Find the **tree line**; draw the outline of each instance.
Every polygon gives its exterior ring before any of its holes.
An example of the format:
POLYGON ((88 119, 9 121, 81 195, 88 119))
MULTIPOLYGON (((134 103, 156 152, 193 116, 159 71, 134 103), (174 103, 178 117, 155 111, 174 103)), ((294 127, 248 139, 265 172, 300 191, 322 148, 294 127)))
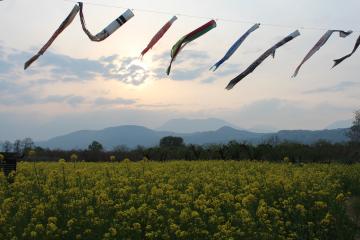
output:
POLYGON ((118 147, 110 151, 104 151, 100 143, 95 141, 85 150, 79 150, 69 151, 44 149, 37 147, 35 149, 37 161, 56 161, 60 158, 70 160, 74 153, 77 157, 78 161, 94 162, 111 161, 120 161, 127 159, 134 161, 140 161, 145 159, 155 161, 185 160, 189 161, 206 160, 260 160, 274 162, 288 161, 295 163, 328 163, 332 162, 345 163, 360 163, 360 143, 356 142, 339 143, 334 144, 324 141, 320 141, 312 145, 308 145, 292 142, 270 143, 266 143, 255 145, 233 141, 226 144, 216 144, 202 145, 184 144, 181 138, 168 136, 162 139, 159 145, 147 148, 140 146, 134 149, 129 149, 123 146, 118 147), (180 144, 161 144, 165 141, 170 142, 177 142, 180 144), (99 146, 96 149, 91 147, 95 145, 99 146))

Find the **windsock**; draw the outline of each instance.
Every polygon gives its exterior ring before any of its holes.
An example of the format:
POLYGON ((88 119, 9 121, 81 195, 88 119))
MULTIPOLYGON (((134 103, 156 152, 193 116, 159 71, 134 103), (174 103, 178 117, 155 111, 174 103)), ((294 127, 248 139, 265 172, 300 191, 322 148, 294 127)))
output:
POLYGON ((145 49, 142 51, 141 56, 143 56, 151 49, 156 45, 158 41, 162 38, 172 25, 177 19, 177 18, 178 17, 174 16, 161 28, 151 40, 145 49))
POLYGON ((222 59, 215 64, 209 69, 212 70, 215 72, 218 68, 219 67, 233 55, 246 39, 250 34, 260 27, 260 24, 255 24, 243 35, 235 42, 222 59))
POLYGON ((64 21, 63 21, 59 27, 48 41, 40 50, 36 55, 31 58, 25 63, 24 68, 25 70, 35 61, 42 55, 46 52, 46 51, 60 34, 70 25, 76 16, 79 11, 79 6, 77 5, 75 5, 70 13, 64 21))
POLYGON ((255 70, 265 59, 271 55, 275 58, 275 54, 276 50, 287 43, 300 35, 300 33, 297 29, 296 31, 292 33, 279 42, 269 49, 264 53, 242 73, 232 80, 231 80, 225 89, 230 90, 240 81, 255 70))
POLYGON ((89 38, 92 42, 93 41, 99 42, 104 40, 107 38, 134 16, 133 12, 129 9, 125 11, 122 15, 109 24, 106 28, 99 33, 95 35, 91 34, 89 30, 86 27, 83 11, 83 3, 79 1, 80 13, 80 17, 82 28, 85 33, 89 38))
POLYGON ((335 67, 343 61, 348 58, 352 56, 356 51, 360 45, 360 36, 359 36, 352 51, 352 52, 345 56, 341 58, 334 60, 334 64, 333 68, 335 67))
POLYGON ((177 56, 184 47, 189 43, 200 37, 208 32, 217 26, 215 20, 212 20, 207 23, 184 36, 172 47, 171 54, 171 61, 169 66, 167 69, 167 75, 169 75, 171 70, 172 64, 175 60, 177 56))
POLYGON ((329 39, 332 35, 333 33, 338 32, 341 38, 344 38, 348 36, 352 33, 352 31, 348 31, 336 30, 328 30, 320 39, 315 45, 308 53, 297 68, 296 69, 292 77, 296 77, 298 75, 299 71, 303 64, 313 56, 316 52, 320 50, 321 47, 325 45, 325 44, 329 39))

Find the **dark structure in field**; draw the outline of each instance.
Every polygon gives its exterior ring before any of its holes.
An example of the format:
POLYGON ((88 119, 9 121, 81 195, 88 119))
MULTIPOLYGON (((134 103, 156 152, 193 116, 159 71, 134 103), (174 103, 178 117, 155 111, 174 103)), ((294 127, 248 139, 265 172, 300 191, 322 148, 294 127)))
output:
POLYGON ((5 176, 8 177, 11 172, 14 171, 16 172, 17 161, 23 157, 18 155, 20 154, 16 153, 12 153, 6 152, 4 153, 0 152, 0 154, 4 156, 4 158, 2 162, 0 163, 0 167, 1 167, 3 171, 5 176))

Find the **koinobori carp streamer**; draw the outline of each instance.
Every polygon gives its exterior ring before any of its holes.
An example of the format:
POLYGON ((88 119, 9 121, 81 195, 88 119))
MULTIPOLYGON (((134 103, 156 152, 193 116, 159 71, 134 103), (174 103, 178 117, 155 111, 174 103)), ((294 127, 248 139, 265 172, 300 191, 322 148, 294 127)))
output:
POLYGON ((220 60, 209 69, 211 70, 215 71, 214 72, 226 61, 233 55, 246 39, 249 35, 260 27, 260 24, 255 24, 244 34, 235 42, 222 59, 220 60))
POLYGON ((174 16, 161 28, 151 40, 145 49, 141 52, 141 56, 144 56, 148 51, 154 47, 157 43, 165 34, 170 28, 172 25, 177 19, 177 18, 178 17, 174 16))
POLYGON ((46 52, 46 51, 60 34, 70 25, 76 16, 79 11, 79 6, 77 5, 75 5, 70 13, 64 21, 63 21, 59 27, 47 42, 40 50, 36 55, 31 58, 25 63, 24 68, 25 70, 42 55, 46 52))
POLYGON ((321 47, 325 45, 325 44, 329 39, 332 35, 333 33, 338 32, 341 38, 344 38, 348 36, 352 33, 352 31, 334 30, 328 30, 320 39, 315 45, 308 53, 297 68, 296 69, 292 77, 296 77, 298 74, 303 64, 313 56, 316 52, 320 50, 321 47))
POLYGON ((184 36, 172 47, 171 54, 171 61, 169 66, 167 69, 167 75, 169 75, 171 70, 172 64, 182 49, 189 43, 205 34, 217 26, 216 21, 212 20, 207 23, 184 36))
POLYGON ((350 57, 354 54, 360 45, 360 36, 359 36, 352 51, 352 52, 345 56, 341 58, 334 60, 334 63, 333 68, 340 64, 341 62, 350 57))
POLYGON ((265 59, 271 55, 275 58, 275 54, 276 50, 287 43, 300 35, 300 33, 297 29, 296 31, 292 33, 269 49, 264 53, 242 73, 232 80, 231 80, 225 89, 230 90, 240 81, 255 70, 265 59))
POLYGON ((82 28, 85 33, 89 38, 92 42, 93 41, 99 42, 104 40, 114 33, 117 30, 129 20, 134 16, 133 12, 129 9, 125 11, 122 15, 117 18, 112 22, 104 29, 102 31, 95 35, 91 34, 89 30, 86 27, 83 11, 83 3, 79 1, 80 11, 80 17, 82 28))

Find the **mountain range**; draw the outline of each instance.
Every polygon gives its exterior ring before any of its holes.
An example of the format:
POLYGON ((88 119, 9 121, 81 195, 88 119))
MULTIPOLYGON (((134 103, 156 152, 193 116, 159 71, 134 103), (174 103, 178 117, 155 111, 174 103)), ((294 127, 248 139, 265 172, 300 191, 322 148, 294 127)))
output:
POLYGON ((307 144, 311 144, 321 140, 325 140, 333 143, 344 142, 348 140, 346 136, 347 128, 342 128, 338 129, 313 131, 305 130, 284 130, 272 133, 261 133, 240 129, 231 124, 220 126, 227 123, 212 118, 206 125, 200 120, 195 121, 194 127, 191 126, 191 121, 187 120, 186 121, 176 120, 170 122, 155 130, 140 126, 128 125, 108 128, 101 130, 85 130, 79 131, 49 139, 35 144, 44 148, 69 150, 74 149, 85 149, 93 141, 98 141, 105 147, 103 148, 110 150, 117 146, 126 146, 133 149, 137 146, 143 146, 148 147, 157 145, 162 137, 169 136, 175 136, 182 137, 187 144, 200 144, 198 145, 217 143, 227 143, 232 140, 243 142, 247 142, 256 144, 264 142, 275 137, 280 141, 289 141, 307 144), (178 127, 179 132, 169 131, 174 129, 173 126, 178 126, 182 126, 182 130, 178 127), (210 128, 212 130, 205 130, 210 128))

